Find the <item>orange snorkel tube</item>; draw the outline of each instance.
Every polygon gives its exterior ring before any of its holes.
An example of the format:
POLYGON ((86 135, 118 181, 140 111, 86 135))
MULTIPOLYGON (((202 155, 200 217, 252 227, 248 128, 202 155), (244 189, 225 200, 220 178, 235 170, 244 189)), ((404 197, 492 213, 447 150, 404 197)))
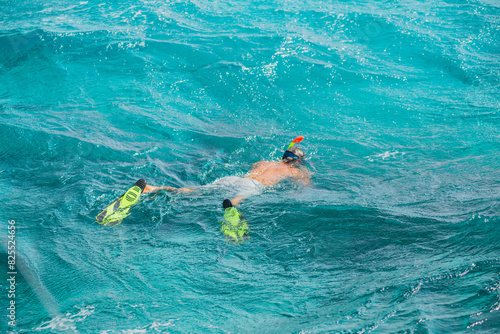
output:
MULTIPOLYGON (((294 153, 294 152, 290 150, 296 143, 300 143, 304 138, 303 136, 298 136, 293 140, 285 151, 283 155, 282 160, 286 162, 287 161, 292 161, 288 159, 299 160, 302 158, 298 156, 294 153)), ((299 148, 298 150, 301 152, 302 152, 299 148)))
POLYGON ((294 146, 296 143, 300 143, 304 138, 304 136, 299 136, 295 138, 288 147, 287 150, 294 146))

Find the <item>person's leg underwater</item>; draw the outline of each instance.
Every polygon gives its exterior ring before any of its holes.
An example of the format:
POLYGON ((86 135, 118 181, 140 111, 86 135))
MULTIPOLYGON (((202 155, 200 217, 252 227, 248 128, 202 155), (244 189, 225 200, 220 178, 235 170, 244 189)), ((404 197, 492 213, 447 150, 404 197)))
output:
POLYGON ((232 199, 225 199, 223 202, 224 216, 224 220, 221 224, 221 230, 225 235, 227 240, 236 243, 245 241, 249 239, 249 230, 248 222, 241 212, 235 207, 241 204, 242 201, 252 196, 262 193, 264 185, 259 182, 258 181, 248 177, 227 177, 217 181, 213 184, 222 184, 226 187, 232 188, 232 199), (224 184, 229 180, 231 184, 224 184))
POLYGON ((236 206, 240 204, 243 200, 247 198, 246 196, 237 196, 233 198, 229 201, 233 204, 232 205, 236 206))
POLYGON ((182 192, 189 193, 196 190, 195 188, 178 188, 166 186, 164 187, 157 187, 149 185, 146 185, 146 186, 143 192, 146 193, 150 192, 154 192, 164 190, 170 192, 182 192))
POLYGON ((233 203, 228 199, 223 200, 224 217, 223 215, 224 220, 221 224, 221 230, 225 236, 227 240, 233 242, 237 243, 245 241, 249 239, 249 228, 247 220, 244 217, 233 205, 233 203))

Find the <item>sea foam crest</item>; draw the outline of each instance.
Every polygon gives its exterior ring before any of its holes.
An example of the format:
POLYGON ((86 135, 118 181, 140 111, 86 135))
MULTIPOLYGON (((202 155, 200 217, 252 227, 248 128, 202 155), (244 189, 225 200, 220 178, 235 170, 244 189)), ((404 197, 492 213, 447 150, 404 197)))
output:
POLYGON ((43 323, 34 330, 37 331, 52 330, 61 331, 73 330, 75 333, 79 333, 76 328, 75 323, 81 322, 91 315, 95 312, 94 306, 88 306, 83 308, 79 308, 79 311, 75 314, 67 313, 64 315, 58 316, 48 321, 43 323))

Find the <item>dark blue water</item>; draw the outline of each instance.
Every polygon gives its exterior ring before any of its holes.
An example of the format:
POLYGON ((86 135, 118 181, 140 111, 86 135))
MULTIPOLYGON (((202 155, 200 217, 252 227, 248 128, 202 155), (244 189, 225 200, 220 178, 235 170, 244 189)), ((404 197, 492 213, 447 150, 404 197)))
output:
POLYGON ((256 1, 152 1, 0 2, 0 183, 1 255, 0 332, 85 333, 365 333, 496 333, 500 327, 500 4, 495 0, 410 2, 256 1), (222 177, 245 174, 257 160, 278 160, 287 144, 298 135, 306 136, 300 145, 307 153, 307 167, 314 172, 311 187, 301 187, 287 181, 245 201, 241 207, 251 227, 250 240, 238 245, 228 243, 220 230, 224 192, 212 191, 188 195, 167 193, 144 197, 122 224, 113 228, 95 224, 95 214, 142 177, 155 186, 194 187, 208 184, 222 177), (8 221, 16 221, 16 298, 8 297, 8 221), (16 300, 16 326, 8 325, 8 305, 16 300))

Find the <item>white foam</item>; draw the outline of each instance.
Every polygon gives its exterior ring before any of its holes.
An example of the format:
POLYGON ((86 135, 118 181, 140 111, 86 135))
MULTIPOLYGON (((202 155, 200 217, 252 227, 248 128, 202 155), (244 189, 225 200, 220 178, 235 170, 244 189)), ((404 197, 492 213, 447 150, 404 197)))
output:
POLYGON ((384 160, 388 158, 394 158, 399 154, 402 156, 406 154, 406 152, 392 151, 394 152, 387 151, 376 155, 368 156, 364 157, 366 158, 371 162, 372 162, 376 159, 382 158, 380 159, 384 160))
POLYGON ((66 331, 70 330, 76 332, 74 333, 79 333, 76 328, 75 323, 81 322, 94 313, 94 306, 88 306, 83 308, 79 308, 79 311, 75 314, 67 313, 64 315, 58 316, 48 321, 43 323, 34 330, 37 331, 43 331, 47 330, 62 331, 66 331))

